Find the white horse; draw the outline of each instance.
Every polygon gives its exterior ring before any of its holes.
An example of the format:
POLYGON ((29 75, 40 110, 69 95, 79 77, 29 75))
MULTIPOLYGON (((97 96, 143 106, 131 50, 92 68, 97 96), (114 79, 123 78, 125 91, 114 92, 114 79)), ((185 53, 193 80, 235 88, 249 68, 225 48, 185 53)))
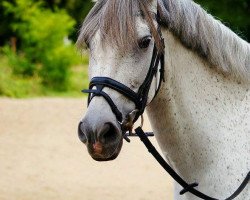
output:
MULTIPOLYGON (((109 77, 120 82, 136 92, 145 79, 150 65, 154 44, 162 51, 157 27, 160 26, 165 40, 165 79, 157 96, 153 99, 159 80, 159 73, 154 79, 149 91, 147 111, 152 127, 165 158, 186 181, 191 182, 197 180, 200 184, 198 189, 208 195, 221 199, 226 198, 234 192, 243 180, 250 169, 250 45, 217 20, 207 13, 198 5, 190 0, 98 0, 84 22, 78 40, 78 47, 83 48, 86 42, 90 50, 89 78, 98 77, 109 77), (159 25, 155 16, 158 11, 161 21, 159 25)), ((91 156, 96 160, 102 161, 116 158, 120 151, 123 139, 121 127, 109 104, 102 96, 93 98, 89 105, 87 112, 79 126, 79 137, 86 145, 91 156)), ((135 109, 135 104, 122 94, 110 88, 105 87, 103 91, 108 94, 124 118, 135 109)), ((175 199, 188 200, 198 199, 189 192, 180 197, 179 192, 182 188, 176 183, 175 190, 175 199)), ((249 184, 237 199, 244 200, 250 200, 250 189, 249 184)))

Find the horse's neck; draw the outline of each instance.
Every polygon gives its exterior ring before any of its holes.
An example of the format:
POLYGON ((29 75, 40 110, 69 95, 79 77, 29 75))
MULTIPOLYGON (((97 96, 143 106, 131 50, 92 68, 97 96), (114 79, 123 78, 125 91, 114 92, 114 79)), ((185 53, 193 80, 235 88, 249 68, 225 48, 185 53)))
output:
MULTIPOLYGON (((169 32, 165 32, 166 50, 166 70, 165 77, 166 81, 157 97, 151 104, 147 110, 153 129, 156 133, 157 140, 162 150, 164 155, 178 171, 183 176, 189 181, 199 180, 203 189, 212 195, 220 195, 224 197, 233 191, 240 184, 236 179, 242 180, 249 169, 250 158, 249 154, 250 150, 250 98, 249 85, 243 84, 233 80, 233 78, 227 78, 210 67, 208 63, 191 51, 183 47, 181 43, 176 39, 169 32)), ((250 195, 249 189, 247 194, 250 195)))

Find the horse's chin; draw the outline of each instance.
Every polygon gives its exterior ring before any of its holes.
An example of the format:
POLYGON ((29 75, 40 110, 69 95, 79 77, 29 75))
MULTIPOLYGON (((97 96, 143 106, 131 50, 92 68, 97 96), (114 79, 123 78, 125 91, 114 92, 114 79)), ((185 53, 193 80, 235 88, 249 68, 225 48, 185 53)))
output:
POLYGON ((111 161, 115 159, 116 159, 119 154, 120 153, 116 154, 115 154, 108 158, 104 158, 98 157, 100 158, 97 157, 93 157, 92 155, 92 157, 95 161, 102 162, 107 161, 111 161))

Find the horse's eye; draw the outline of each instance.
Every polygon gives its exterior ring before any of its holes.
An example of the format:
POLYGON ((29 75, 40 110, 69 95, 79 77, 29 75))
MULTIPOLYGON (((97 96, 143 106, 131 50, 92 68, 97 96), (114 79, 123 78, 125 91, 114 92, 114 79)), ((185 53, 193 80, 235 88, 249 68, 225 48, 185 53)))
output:
POLYGON ((139 41, 139 47, 142 49, 148 48, 152 38, 151 36, 147 36, 143 38, 139 41))

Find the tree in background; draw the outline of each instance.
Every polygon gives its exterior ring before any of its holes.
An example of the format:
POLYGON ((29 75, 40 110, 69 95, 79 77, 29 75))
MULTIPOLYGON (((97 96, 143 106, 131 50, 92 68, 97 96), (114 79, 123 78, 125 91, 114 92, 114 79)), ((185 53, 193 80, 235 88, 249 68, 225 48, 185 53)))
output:
POLYGON ((18 51, 16 52, 11 51, 7 45, 4 49, 5 54, 8 56, 14 74, 22 76, 39 76, 43 85, 54 90, 65 90, 67 89, 70 66, 75 62, 76 57, 73 45, 66 39, 71 32, 75 24, 75 22, 65 11, 61 9, 54 12, 44 6, 43 2, 39 1, 34 2, 33 0, 16 0, 11 3, 10 1, 3 1, 2 5, 4 9, 4 13, 12 18, 12 22, 10 25, 10 29, 13 35, 18 38, 19 44, 18 51))
POLYGON ((76 41, 78 34, 77 34, 81 24, 84 19, 94 4, 92 0, 44 0, 47 4, 47 5, 50 9, 55 10, 55 8, 61 8, 66 9, 68 13, 71 17, 75 19, 76 23, 74 30, 70 36, 71 39, 73 39, 73 41, 76 41))
MULTIPOLYGON (((13 15, 10 13, 6 13, 3 5, 4 1, 0 1, 0 46, 2 46, 10 41, 10 38, 13 37, 14 34, 11 28, 10 29, 10 25, 13 21, 13 15)), ((9 0, 9 3, 14 3, 14 0, 9 0)))
MULTIPOLYGON (((94 3, 90 0, 41 0, 38 2, 43 2, 43 7, 45 8, 49 8, 52 12, 56 12, 61 9, 66 10, 67 12, 76 22, 69 35, 73 40, 74 41, 76 41, 77 35, 77 33, 82 22, 94 3)), ((18 22, 15 18, 13 13, 6 13, 6 9, 4 6, 4 2, 6 1, 0 0, 0 46, 3 46, 5 44, 10 44, 11 38, 16 37, 16 34, 14 33, 12 27, 11 29, 12 23, 18 22)), ((11 5, 16 5, 16 1, 14 0, 8 0, 8 3, 13 4, 11 5)), ((33 1, 36 2, 38 1, 33 1)))

